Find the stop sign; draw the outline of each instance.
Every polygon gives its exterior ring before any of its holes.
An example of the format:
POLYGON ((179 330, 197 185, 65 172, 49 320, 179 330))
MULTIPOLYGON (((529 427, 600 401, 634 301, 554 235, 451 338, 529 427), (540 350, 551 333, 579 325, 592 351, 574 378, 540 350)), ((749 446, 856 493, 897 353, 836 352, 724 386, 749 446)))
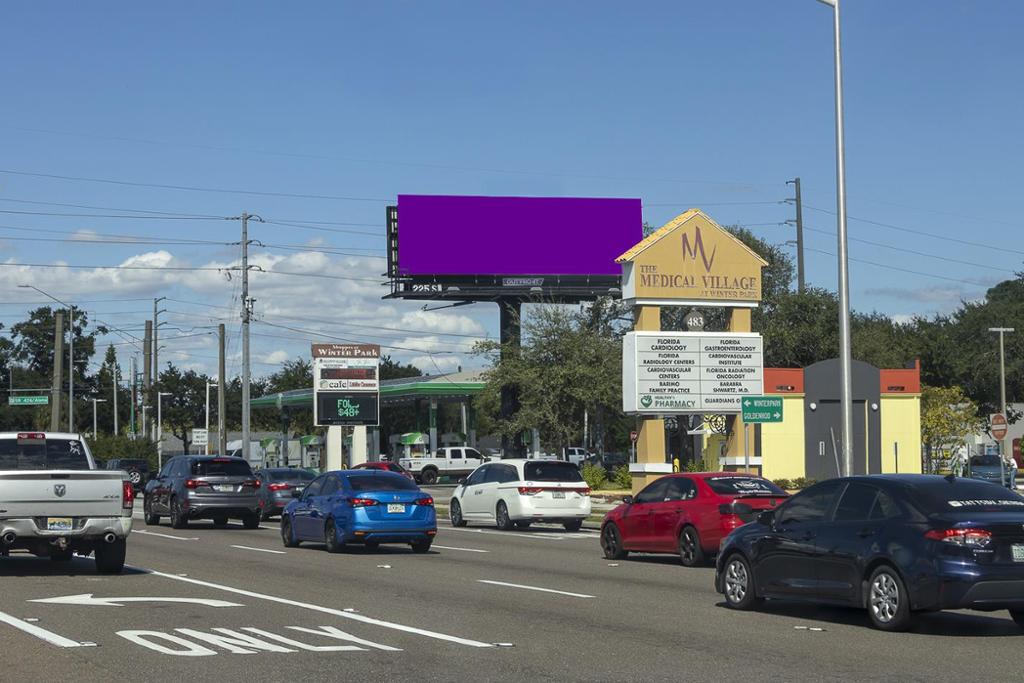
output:
POLYGON ((1008 424, 1006 416, 1000 413, 990 415, 990 432, 995 440, 1000 441, 1004 439, 1008 430, 1008 424))

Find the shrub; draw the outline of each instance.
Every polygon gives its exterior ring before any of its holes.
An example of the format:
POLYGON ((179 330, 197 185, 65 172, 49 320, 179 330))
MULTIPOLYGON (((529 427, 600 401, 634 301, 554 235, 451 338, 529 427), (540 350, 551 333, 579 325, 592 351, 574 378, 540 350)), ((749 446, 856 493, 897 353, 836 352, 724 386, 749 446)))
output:
POLYGON ((614 469, 612 480, 614 484, 620 488, 627 489, 632 489, 632 476, 627 465, 621 465, 614 469))
POLYGON ((816 483, 816 480, 803 477, 799 477, 794 479, 792 483, 794 488, 802 490, 811 486, 816 483))
POLYGON ((702 459, 687 462, 683 470, 686 472, 704 472, 711 471, 711 469, 708 462, 702 459))
POLYGON ((593 490, 600 490, 607 482, 607 476, 604 468, 590 463, 585 463, 581 469, 581 474, 589 487, 593 490))
POLYGON ((783 478, 773 480, 773 483, 784 490, 789 490, 794 488, 793 481, 792 483, 789 479, 783 478))

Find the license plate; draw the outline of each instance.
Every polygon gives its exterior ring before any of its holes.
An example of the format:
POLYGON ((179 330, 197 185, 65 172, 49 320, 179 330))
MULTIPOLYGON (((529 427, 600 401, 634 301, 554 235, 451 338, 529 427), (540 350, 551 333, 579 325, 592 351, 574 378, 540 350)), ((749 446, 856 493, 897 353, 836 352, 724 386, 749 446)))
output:
POLYGON ((1024 544, 1012 544, 1012 558, 1014 562, 1019 562, 1024 563, 1024 544))
POLYGON ((563 499, 566 497, 565 492, 561 491, 556 491, 552 493, 552 497, 555 499, 563 499))
POLYGON ((213 487, 215 491, 222 492, 235 492, 235 486, 228 484, 218 484, 213 487))
POLYGON ((407 507, 403 504, 387 504, 387 513, 405 513, 407 507))
POLYGON ((73 529, 73 519, 69 517, 60 517, 56 518, 47 518, 47 530, 54 531, 69 531, 73 529))

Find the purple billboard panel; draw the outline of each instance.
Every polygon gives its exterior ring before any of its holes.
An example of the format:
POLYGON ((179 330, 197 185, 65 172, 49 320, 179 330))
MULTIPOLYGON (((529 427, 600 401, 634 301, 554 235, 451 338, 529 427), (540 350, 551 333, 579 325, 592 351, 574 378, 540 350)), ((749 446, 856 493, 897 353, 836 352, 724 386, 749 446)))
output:
POLYGON ((398 263, 400 276, 447 275, 620 275, 621 267, 613 261, 642 239, 642 215, 640 199, 502 197, 398 195, 398 263))

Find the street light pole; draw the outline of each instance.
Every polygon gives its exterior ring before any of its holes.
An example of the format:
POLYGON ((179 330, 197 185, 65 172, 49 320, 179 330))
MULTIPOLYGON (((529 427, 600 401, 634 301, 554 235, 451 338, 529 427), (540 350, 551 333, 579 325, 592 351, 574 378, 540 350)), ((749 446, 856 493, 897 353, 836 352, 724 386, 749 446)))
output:
POLYGON ((116 360, 112 368, 113 380, 113 433, 115 437, 119 434, 118 423, 118 414, 117 397, 119 388, 118 373, 118 366, 116 360))
POLYGON ((840 21, 840 0, 818 0, 833 9, 835 86, 835 96, 837 191, 838 285, 839 302, 841 435, 843 472, 838 474, 849 476, 854 474, 852 395, 852 366, 847 231, 845 159, 844 124, 840 21))
POLYGON ((205 427, 207 434, 207 442, 205 448, 205 454, 210 455, 209 431, 210 425, 210 390, 211 386, 217 386, 217 384, 206 381, 206 394, 205 417, 205 427))
POLYGON ((173 394, 170 392, 157 392, 158 404, 158 411, 156 429, 156 439, 158 454, 158 467, 162 469, 162 398, 173 394))
POLYGON ((90 398, 93 405, 93 439, 97 438, 98 431, 97 426, 97 403, 106 402, 105 399, 90 398))

